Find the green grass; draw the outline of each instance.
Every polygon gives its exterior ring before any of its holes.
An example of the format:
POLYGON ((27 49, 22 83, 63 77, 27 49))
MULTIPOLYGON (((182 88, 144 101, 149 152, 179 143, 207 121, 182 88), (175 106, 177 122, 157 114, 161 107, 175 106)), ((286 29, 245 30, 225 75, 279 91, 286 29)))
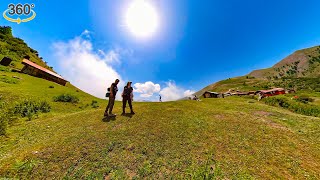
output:
MULTIPOLYGON (((223 99, 206 99, 200 102, 194 101, 182 101, 163 103, 142 103, 134 102, 134 108, 137 114, 133 116, 118 116, 114 119, 103 119, 103 114, 107 101, 98 99, 82 92, 71 86, 65 87, 35 77, 9 72, 0 72, 7 77, 18 76, 18 84, 0 82, 0 103, 5 102, 10 106, 11 102, 16 102, 26 98, 30 98, 47 101, 51 106, 51 112, 44 114, 40 114, 38 118, 27 121, 23 117, 8 127, 6 136, 0 136, 0 178, 43 179, 101 179, 105 178, 118 179, 172 179, 316 179, 320 179, 320 118, 299 115, 284 109, 268 106, 261 102, 239 97, 231 97, 223 99), (62 94, 76 95, 80 99, 78 104, 55 102, 53 98, 62 94)), ((121 114, 121 102, 116 102, 114 113, 121 114)))
POLYGON ((79 111, 86 107, 90 106, 90 105, 94 99, 99 104, 104 103, 105 101, 94 97, 85 93, 80 90, 69 84, 66 86, 62 86, 53 82, 47 81, 24 74, 17 73, 13 72, 4 72, 0 71, 0 96, 2 96, 3 100, 11 103, 23 99, 32 99, 39 100, 37 99, 48 101, 52 106, 52 112, 57 114, 75 112, 79 111), (54 99, 59 96, 64 94, 68 94, 79 98, 79 103, 71 105, 66 102, 54 102, 54 99))

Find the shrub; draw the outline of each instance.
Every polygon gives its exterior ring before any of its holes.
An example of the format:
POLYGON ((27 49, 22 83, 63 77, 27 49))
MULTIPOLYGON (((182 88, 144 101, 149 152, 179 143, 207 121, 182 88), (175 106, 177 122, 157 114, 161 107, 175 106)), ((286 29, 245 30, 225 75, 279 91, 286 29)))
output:
POLYGON ((12 84, 18 84, 19 83, 19 79, 18 81, 17 79, 5 76, 0 76, 0 81, 1 81, 5 83, 12 84))
POLYGON ((275 97, 271 97, 263 99, 264 102, 269 105, 280 107, 287 109, 293 112, 310 116, 313 116, 320 117, 320 107, 295 101, 293 100, 291 100, 283 96, 278 97, 274 96, 275 97))
POLYGON ((97 101, 96 100, 92 100, 91 104, 92 108, 98 108, 99 106, 97 101))
POLYGON ((27 117, 29 121, 30 120, 36 115, 38 115, 38 113, 45 113, 50 112, 51 108, 51 106, 45 101, 44 101, 23 100, 23 101, 16 103, 13 107, 7 108, 5 108, 6 104, 2 102, 0 105, 1 108, 0 113, 0 135, 5 135, 7 127, 14 122, 14 120, 18 119, 20 117, 27 117))
POLYGON ((50 85, 49 88, 54 88, 54 86, 50 85))
POLYGON ((38 114, 39 112, 42 113, 46 113, 50 112, 51 108, 50 104, 45 101, 37 101, 29 100, 25 100, 21 102, 16 104, 13 109, 12 111, 14 115, 17 115, 21 117, 27 117, 29 121, 30 120, 31 120, 33 116, 38 114))
POLYGON ((306 104, 310 102, 314 102, 314 99, 311 98, 307 96, 301 96, 296 99, 298 101, 306 104))
POLYGON ((35 114, 36 116, 39 112, 43 113, 47 113, 50 112, 51 108, 50 104, 48 102, 44 101, 37 101, 29 100, 25 100, 21 102, 17 104, 16 104, 12 111, 13 111, 13 114, 23 117, 27 117, 29 121, 30 120, 32 119, 35 114))
POLYGON ((10 68, 9 68, 5 66, 0 65, 0 71, 6 72, 10 72, 10 68))
POLYGON ((57 102, 66 102, 73 103, 77 103, 79 102, 79 98, 76 96, 68 94, 64 94, 54 97, 54 101, 57 102))

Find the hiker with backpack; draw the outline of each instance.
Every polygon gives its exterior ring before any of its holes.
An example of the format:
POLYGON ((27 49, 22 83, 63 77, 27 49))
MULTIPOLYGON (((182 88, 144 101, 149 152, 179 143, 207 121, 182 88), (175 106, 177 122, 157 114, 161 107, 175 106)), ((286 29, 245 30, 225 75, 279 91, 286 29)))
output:
POLYGON ((123 100, 123 110, 122 115, 125 115, 125 110, 127 102, 128 102, 131 112, 131 114, 135 114, 133 110, 132 104, 133 96, 133 89, 131 85, 132 85, 132 82, 128 82, 126 86, 125 86, 122 94, 123 100))
POLYGON ((113 117, 117 115, 113 114, 112 113, 113 108, 115 101, 116 95, 118 91, 118 87, 117 86, 120 81, 119 79, 116 79, 114 83, 112 83, 111 87, 107 89, 109 90, 107 91, 111 91, 106 94, 106 97, 109 97, 109 101, 104 114, 105 117, 109 116, 113 117), (109 110, 109 114, 108 112, 109 110))

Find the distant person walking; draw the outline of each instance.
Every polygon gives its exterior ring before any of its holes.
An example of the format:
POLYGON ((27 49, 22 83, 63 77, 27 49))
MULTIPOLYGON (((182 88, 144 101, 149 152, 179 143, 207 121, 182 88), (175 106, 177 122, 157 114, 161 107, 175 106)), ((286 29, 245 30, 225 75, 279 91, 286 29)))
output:
POLYGON ((131 85, 132 85, 132 82, 128 82, 126 86, 125 86, 122 94, 123 100, 123 110, 122 115, 125 115, 125 110, 127 102, 128 102, 131 112, 131 114, 135 114, 133 110, 132 104, 133 96, 133 89, 131 85))
POLYGON ((119 79, 116 79, 114 83, 113 82, 110 88, 110 90, 109 101, 105 111, 104 116, 115 116, 115 114, 112 114, 112 112, 116 96, 117 92, 118 92, 118 88, 117 86, 120 81, 119 79), (108 113, 109 110, 109 115, 108 113))
POLYGON ((162 98, 160 94, 159 97, 159 102, 162 102, 162 98))

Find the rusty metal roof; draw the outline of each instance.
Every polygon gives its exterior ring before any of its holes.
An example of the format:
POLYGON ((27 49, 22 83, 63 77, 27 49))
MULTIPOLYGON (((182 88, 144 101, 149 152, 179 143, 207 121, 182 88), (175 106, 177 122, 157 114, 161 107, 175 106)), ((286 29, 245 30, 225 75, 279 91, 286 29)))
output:
POLYGON ((65 80, 63 77, 49 70, 34 63, 26 59, 23 59, 22 65, 23 64, 28 65, 40 70, 44 72, 54 76, 61 79, 65 80))
POLYGON ((275 89, 267 90, 261 90, 258 92, 266 93, 278 91, 285 91, 285 89, 281 88, 273 88, 275 89))

